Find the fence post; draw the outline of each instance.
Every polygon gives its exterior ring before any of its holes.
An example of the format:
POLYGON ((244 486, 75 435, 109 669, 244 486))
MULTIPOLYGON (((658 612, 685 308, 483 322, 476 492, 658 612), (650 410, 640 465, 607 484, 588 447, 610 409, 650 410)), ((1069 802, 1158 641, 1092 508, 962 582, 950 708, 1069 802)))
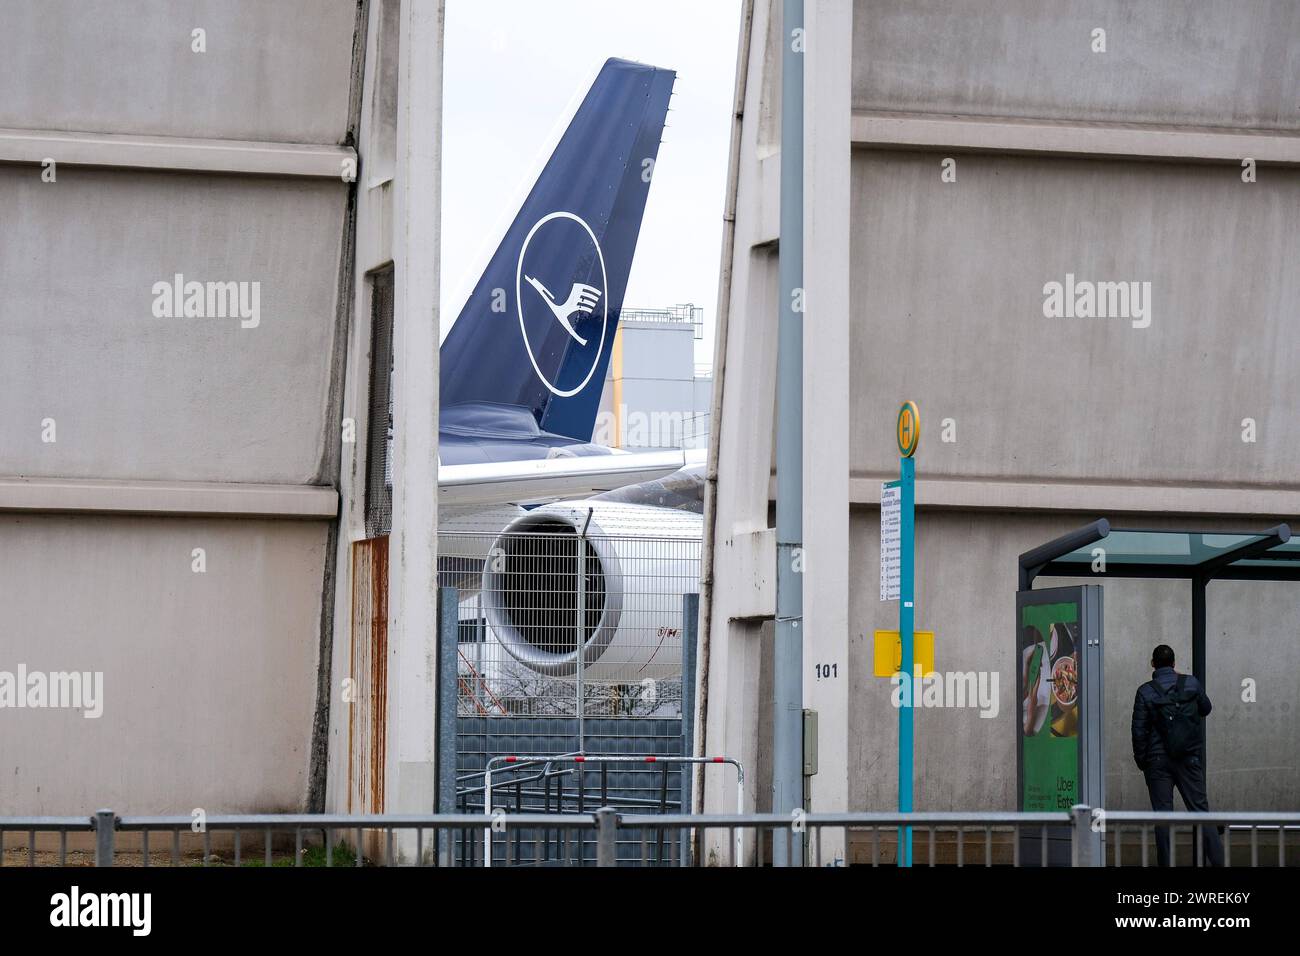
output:
MULTIPOLYGON (((458 669, 459 629, 459 590, 451 587, 441 587, 438 591, 438 657, 436 773, 437 779, 436 812, 449 814, 456 810, 456 792, 459 677, 458 669)), ((440 827, 436 832, 436 863, 440 866, 451 866, 454 841, 454 833, 440 827)))
POLYGON ((576 584, 576 620, 575 653, 576 701, 578 733, 578 752, 585 755, 585 691, 584 682, 586 629, 585 625, 586 613, 586 564, 587 532, 595 509, 589 508, 579 536, 577 549, 576 584))
POLYGON ((114 812, 110 809, 101 809, 96 812, 93 818, 96 834, 95 867, 110 867, 114 865, 115 834, 116 819, 114 812))
POLYGON ((597 867, 616 867, 617 857, 616 842, 618 822, 618 812, 611 807, 602 807, 595 812, 597 831, 597 867))
MULTIPOLYGON (((683 617, 681 633, 682 647, 681 707, 682 717, 682 757, 696 757, 694 749, 694 716, 699 593, 688 593, 683 596, 683 617)), ((682 765, 679 773, 680 787, 680 802, 679 811, 684 814, 693 813, 694 780, 697 764, 687 763, 682 765)), ((690 866, 693 849, 692 831, 684 827, 680 834, 679 865, 690 866)))
POLYGON ((1072 867, 1089 867, 1099 865, 1093 858, 1093 843, 1091 829, 1091 808, 1085 805, 1075 805, 1071 811, 1074 818, 1072 830, 1072 867))

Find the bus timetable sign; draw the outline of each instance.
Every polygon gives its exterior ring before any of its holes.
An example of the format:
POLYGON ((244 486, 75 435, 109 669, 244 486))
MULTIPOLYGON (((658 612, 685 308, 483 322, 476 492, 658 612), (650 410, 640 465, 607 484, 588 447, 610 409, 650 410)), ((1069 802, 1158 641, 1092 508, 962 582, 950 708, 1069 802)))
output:
POLYGON ((881 485, 880 553, 880 601, 899 600, 901 591, 902 501, 902 490, 900 481, 892 481, 881 485))

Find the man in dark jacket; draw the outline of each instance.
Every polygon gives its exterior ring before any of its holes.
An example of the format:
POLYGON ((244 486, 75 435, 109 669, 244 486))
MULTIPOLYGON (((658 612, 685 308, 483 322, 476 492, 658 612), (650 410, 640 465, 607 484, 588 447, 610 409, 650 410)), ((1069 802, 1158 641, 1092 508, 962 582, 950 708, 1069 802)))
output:
MULTIPOLYGON (((1131 729, 1134 760, 1144 773, 1153 811, 1173 811, 1173 790, 1176 786, 1188 811, 1209 812, 1203 759, 1204 747, 1204 717, 1211 713, 1212 705, 1199 681, 1193 675, 1178 675, 1174 669, 1175 655, 1171 647, 1161 644, 1154 649, 1151 662, 1154 671, 1151 680, 1138 688, 1134 703, 1131 729), (1160 730, 1160 723, 1172 724, 1173 702, 1177 699, 1185 700, 1187 717, 1179 717, 1183 728, 1160 730), (1180 756, 1169 755, 1166 741, 1171 733, 1178 734, 1179 729, 1190 729, 1179 742, 1180 756), (1193 700, 1196 714, 1191 714, 1193 700), (1187 727, 1193 721, 1197 726, 1187 727)), ((1216 826, 1201 827, 1206 857, 1212 866, 1224 865, 1223 851, 1216 826)), ((1167 827, 1156 827, 1157 860, 1160 866, 1170 865, 1169 833, 1167 827)))

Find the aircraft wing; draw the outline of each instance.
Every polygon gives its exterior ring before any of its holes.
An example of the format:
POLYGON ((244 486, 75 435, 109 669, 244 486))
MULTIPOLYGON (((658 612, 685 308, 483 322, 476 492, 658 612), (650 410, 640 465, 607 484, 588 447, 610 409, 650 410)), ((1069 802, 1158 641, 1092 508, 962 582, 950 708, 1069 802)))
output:
POLYGON ((703 464, 706 454, 703 450, 667 450, 604 455, 564 457, 520 461, 445 465, 439 466, 439 505, 481 507, 503 504, 527 504, 585 497, 629 485, 664 477, 686 466, 703 464))

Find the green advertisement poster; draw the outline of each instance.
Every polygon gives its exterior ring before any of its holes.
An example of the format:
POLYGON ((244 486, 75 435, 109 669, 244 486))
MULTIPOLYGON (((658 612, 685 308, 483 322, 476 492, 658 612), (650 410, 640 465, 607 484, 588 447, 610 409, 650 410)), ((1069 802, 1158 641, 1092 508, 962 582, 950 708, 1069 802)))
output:
POLYGON ((1022 804, 1024 811, 1065 811, 1079 802, 1079 657, 1080 629, 1078 601, 1052 603, 1022 606, 1020 625, 1020 721, 1023 777, 1022 804))

